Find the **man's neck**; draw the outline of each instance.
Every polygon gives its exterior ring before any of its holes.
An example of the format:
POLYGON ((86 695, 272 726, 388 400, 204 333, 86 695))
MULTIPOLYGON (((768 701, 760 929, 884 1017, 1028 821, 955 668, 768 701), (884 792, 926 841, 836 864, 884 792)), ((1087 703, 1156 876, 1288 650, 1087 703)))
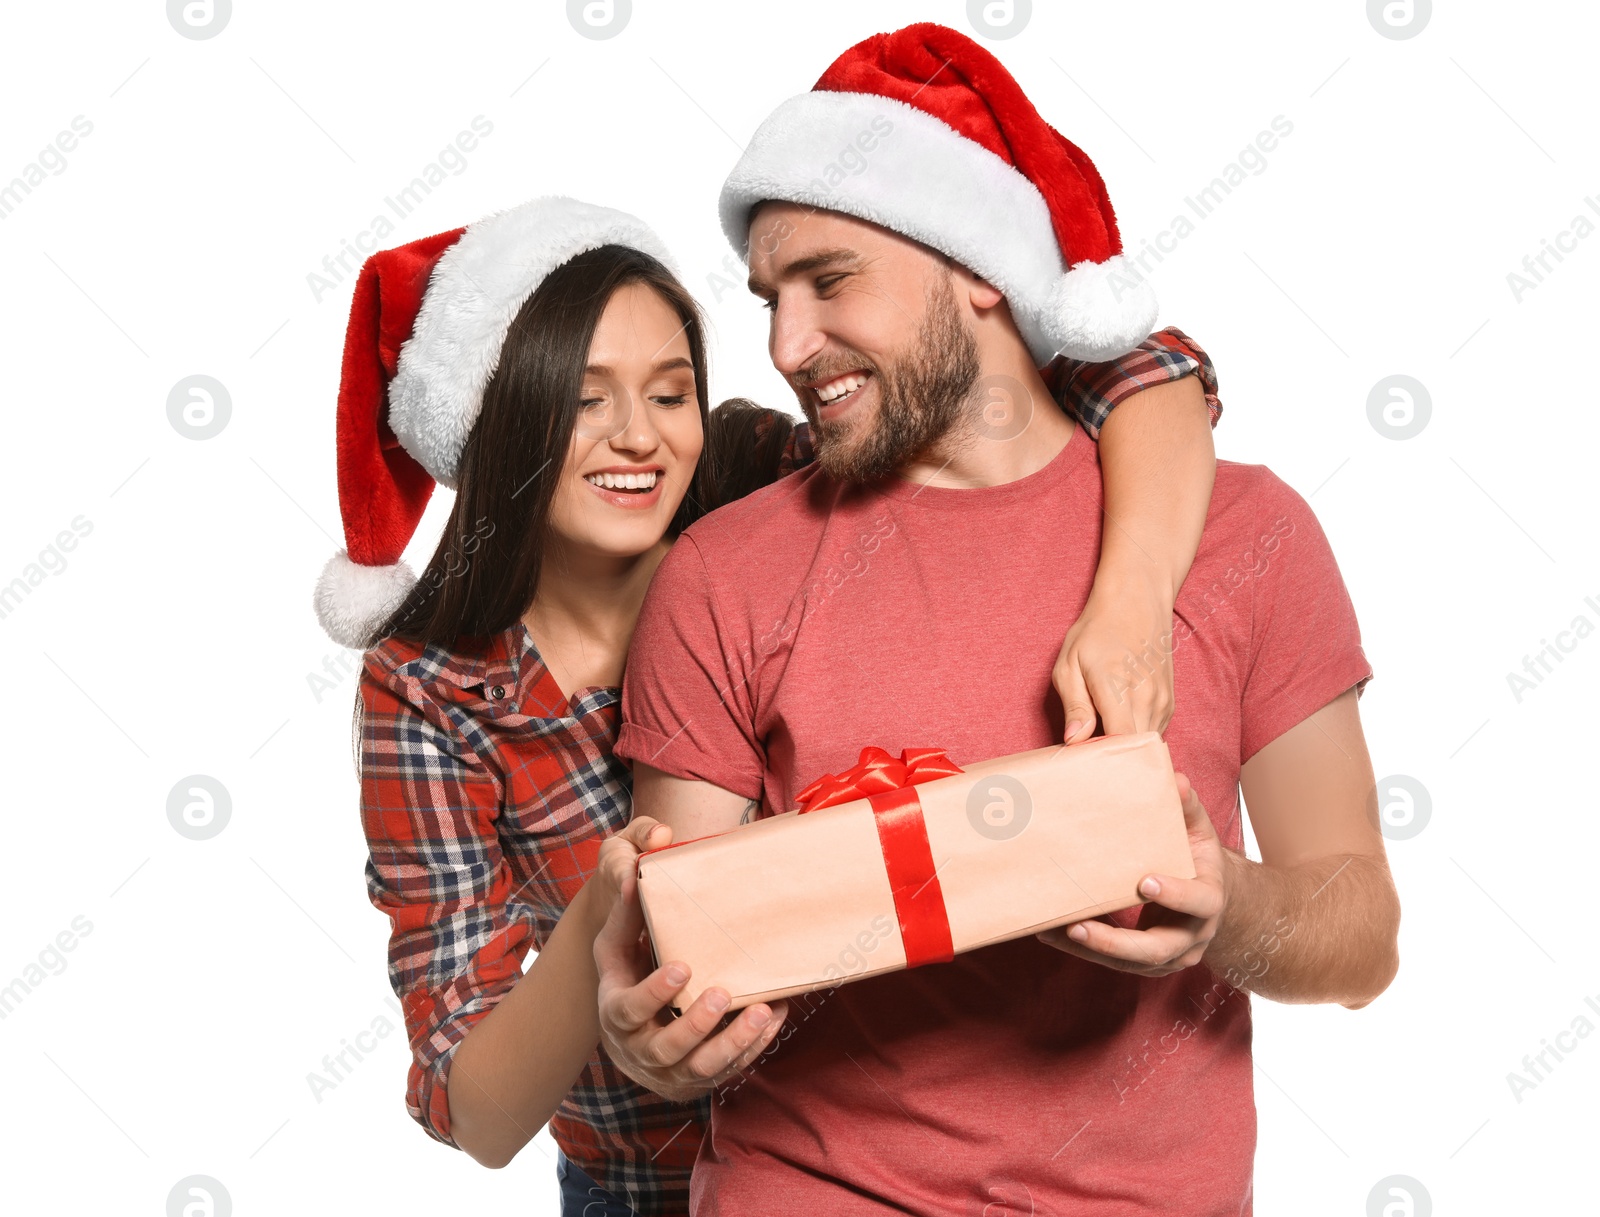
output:
POLYGON ((926 453, 909 464, 897 475, 904 480, 934 487, 964 489, 999 485, 1025 478, 1048 465, 1073 438, 1077 426, 1059 407, 1036 369, 1028 362, 1008 361, 1005 367, 984 367, 964 417, 926 453))

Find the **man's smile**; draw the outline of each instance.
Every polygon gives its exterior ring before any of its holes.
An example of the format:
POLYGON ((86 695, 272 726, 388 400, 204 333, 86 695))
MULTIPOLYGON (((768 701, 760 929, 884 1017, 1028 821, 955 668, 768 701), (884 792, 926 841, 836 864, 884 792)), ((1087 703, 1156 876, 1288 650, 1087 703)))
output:
POLYGON ((872 373, 863 369, 850 371, 823 381, 812 382, 806 386, 813 395, 819 420, 832 419, 841 414, 860 397, 862 391, 872 379, 872 373))

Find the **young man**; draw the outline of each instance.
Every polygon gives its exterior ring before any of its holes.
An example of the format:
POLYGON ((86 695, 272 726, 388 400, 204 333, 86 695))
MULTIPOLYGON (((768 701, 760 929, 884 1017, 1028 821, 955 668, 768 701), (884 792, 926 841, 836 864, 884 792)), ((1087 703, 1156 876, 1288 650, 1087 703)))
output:
MULTIPOLYGON (((1096 449, 1056 406, 1038 372, 1052 354, 1124 349, 1140 324, 1102 184, 1085 156, 1044 124, 997 62, 959 34, 926 25, 864 42, 761 127, 724 191, 724 222, 749 249, 751 288, 772 307, 771 353, 815 425, 818 465, 714 514, 689 530, 659 568, 635 633, 617 752, 635 762, 635 813, 666 821, 680 842, 793 806, 795 792, 819 775, 848 768, 863 745, 943 747, 959 765, 1059 742, 1065 722, 1050 676, 1060 637, 1087 601, 1098 552, 1103 489, 1096 449), (842 188, 813 179, 817 151, 850 143, 859 129, 879 133, 868 170, 842 188), (997 426, 981 412, 986 388, 999 385, 1023 406, 1024 426, 997 426)), ((1182 789, 1196 878, 1149 877, 1145 907, 786 1003, 753 1006, 718 1033, 727 995, 710 989, 677 1021, 661 1016, 685 971, 672 963, 652 974, 640 960, 637 900, 620 905, 597 947, 605 1048, 626 1073, 671 1098, 738 1074, 787 1018, 778 1047, 718 1094, 693 1181, 695 1212, 1249 1213, 1255 1133, 1247 990, 1279 1000, 1364 1006, 1394 977, 1399 907, 1386 864, 1356 698, 1369 675, 1352 607, 1322 532, 1302 499, 1264 468, 1219 462, 1211 508, 1172 621, 1177 707, 1166 734, 1182 789), (1238 793, 1242 781, 1263 862, 1245 860, 1238 793)))

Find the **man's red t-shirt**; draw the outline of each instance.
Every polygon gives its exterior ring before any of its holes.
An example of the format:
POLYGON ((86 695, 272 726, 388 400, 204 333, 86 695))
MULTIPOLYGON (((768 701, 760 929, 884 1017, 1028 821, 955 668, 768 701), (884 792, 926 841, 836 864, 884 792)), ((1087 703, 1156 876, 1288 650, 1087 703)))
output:
MULTIPOLYGON (((691 1185, 696 1213, 1013 1213, 1095 1215, 1249 1213, 1255 1135, 1249 998, 1201 965, 1155 980, 1094 965, 1027 938, 795 1000, 781 1045, 717 1099, 691 1185)), ((687 531, 656 572, 632 644, 617 754, 684 778, 701 779, 783 811, 808 781, 852 765, 862 747, 942 746, 959 765, 1057 743, 1065 724, 1049 675, 1065 633, 1084 607, 1098 560, 1102 487, 1096 447, 1078 430, 1046 468, 1012 483, 980 489, 929 488, 898 480, 868 488, 843 486, 814 466, 710 515, 687 531)), ((1176 767, 1190 777, 1226 846, 1242 850, 1238 775, 1244 760, 1370 674, 1350 600, 1323 533, 1304 500, 1263 467, 1220 462, 1206 528, 1175 610, 1176 711, 1166 736, 1176 767)), ((1114 916, 1131 928, 1138 908, 1114 916)))

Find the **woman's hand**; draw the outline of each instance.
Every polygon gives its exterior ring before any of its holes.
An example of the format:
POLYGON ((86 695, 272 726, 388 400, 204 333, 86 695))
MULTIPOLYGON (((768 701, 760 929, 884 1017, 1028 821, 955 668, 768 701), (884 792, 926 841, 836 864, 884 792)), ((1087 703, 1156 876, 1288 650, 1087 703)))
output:
POLYGON ((620 897, 625 880, 636 876, 640 855, 647 850, 662 847, 671 843, 672 831, 670 827, 649 817, 636 816, 625 827, 602 842, 595 871, 585 885, 596 930, 603 925, 620 897))
POLYGON ((1175 706, 1171 652, 1173 591, 1153 573, 1116 580, 1112 585, 1098 577, 1083 612, 1067 633, 1051 677, 1065 709, 1065 742, 1073 745, 1094 735, 1097 721, 1108 735, 1165 730, 1175 706))
POLYGON ((1097 718, 1106 735, 1165 730, 1175 706, 1171 650, 1173 606, 1196 553, 1209 509, 1216 466, 1208 403, 1200 378, 1187 376, 1135 392, 1113 408, 1100 429, 1099 454, 1104 494, 1101 548, 1094 583, 1083 613, 1068 632, 1052 678, 1065 708, 1065 742, 1078 743, 1093 735, 1097 718))
POLYGON ((671 829, 657 821, 641 816, 601 843, 595 869, 511 991, 472 1026, 456 1049, 447 1089, 454 1142, 484 1166, 504 1167, 554 1114, 599 1040, 594 942, 627 885, 633 884, 640 852, 670 843, 671 829))

